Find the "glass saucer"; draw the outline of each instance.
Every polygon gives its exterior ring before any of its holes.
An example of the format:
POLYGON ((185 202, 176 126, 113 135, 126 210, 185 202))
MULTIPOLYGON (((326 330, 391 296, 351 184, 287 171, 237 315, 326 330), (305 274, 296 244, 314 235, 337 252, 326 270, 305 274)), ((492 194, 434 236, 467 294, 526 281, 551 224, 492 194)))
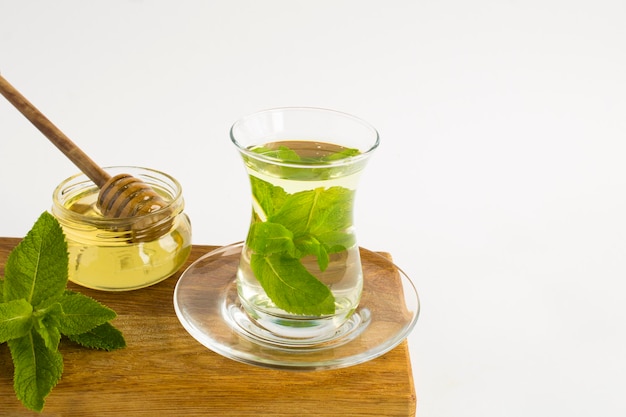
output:
POLYGON ((264 337, 264 330, 248 317, 240 303, 237 292, 236 275, 243 244, 239 242, 210 252, 199 258, 184 271, 176 285, 174 293, 174 305, 177 316, 184 328, 200 343, 214 352, 231 359, 253 365, 275 369, 298 370, 319 370, 341 368, 359 364, 381 356, 401 343, 412 330, 418 318, 420 305, 416 289, 409 277, 388 259, 381 255, 360 247, 364 278, 363 292, 359 306, 350 320, 339 328, 332 339, 328 339, 312 344, 292 345, 276 344, 264 337))

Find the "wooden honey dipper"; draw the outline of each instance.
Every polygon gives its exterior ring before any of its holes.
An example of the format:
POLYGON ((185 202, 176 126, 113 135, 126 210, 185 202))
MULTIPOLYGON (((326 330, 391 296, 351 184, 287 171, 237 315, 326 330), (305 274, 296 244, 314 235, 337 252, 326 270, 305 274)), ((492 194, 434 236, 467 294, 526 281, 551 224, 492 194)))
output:
MULTIPOLYGON (((167 202, 146 183, 128 174, 119 174, 112 177, 101 168, 32 104, 4 78, 0 74, 0 93, 36 127, 66 156, 89 178, 100 188, 96 205, 105 218, 125 218, 142 216, 154 213, 168 206, 167 202)), ((162 215, 155 215, 143 220, 137 225, 133 225, 133 229, 145 228, 170 216, 166 210, 162 215)), ((140 240, 151 240, 157 238, 168 230, 170 225, 166 224, 156 230, 156 236, 154 230, 140 240)))

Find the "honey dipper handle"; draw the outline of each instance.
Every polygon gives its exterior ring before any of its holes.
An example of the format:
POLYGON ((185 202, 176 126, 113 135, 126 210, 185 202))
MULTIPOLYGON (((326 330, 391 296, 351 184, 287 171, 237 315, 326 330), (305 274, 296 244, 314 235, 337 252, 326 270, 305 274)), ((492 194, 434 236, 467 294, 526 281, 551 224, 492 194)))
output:
POLYGON ((101 168, 49 120, 5 79, 0 74, 0 93, 32 123, 36 127, 65 155, 86 175, 100 188, 111 177, 101 168))

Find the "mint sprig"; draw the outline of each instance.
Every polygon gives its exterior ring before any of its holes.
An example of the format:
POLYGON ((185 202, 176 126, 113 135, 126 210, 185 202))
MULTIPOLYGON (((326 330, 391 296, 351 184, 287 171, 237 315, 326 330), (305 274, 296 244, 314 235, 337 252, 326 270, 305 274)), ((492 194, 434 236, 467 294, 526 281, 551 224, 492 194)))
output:
MULTIPOLYGON (((322 187, 290 194, 283 189, 250 174, 250 180, 255 208, 255 215, 245 243, 252 251, 250 265, 255 276, 268 296, 277 307, 293 314, 317 316, 335 314, 335 300, 330 288, 302 264, 302 258, 311 255, 316 258, 319 272, 325 271, 328 266, 330 254, 342 252, 355 245, 355 238, 351 231, 354 195, 356 191, 336 185, 328 188, 322 187)), ((279 158, 288 157, 291 162, 299 156, 285 146, 280 146, 271 156, 279 158)), ((358 150, 347 150, 326 156, 324 160, 332 160, 344 158, 358 154, 358 150)), ((258 152, 266 155, 265 148, 259 148, 258 152)), ((327 174, 322 172, 322 178, 327 174)))
POLYGON ((60 379, 63 371, 63 360, 58 348, 62 335, 86 347, 110 350, 126 347, 122 334, 108 322, 117 316, 114 311, 85 295, 66 289, 68 278, 68 253, 64 234, 58 222, 51 214, 44 212, 25 237, 10 253, 5 266, 5 277, 0 283, 0 343, 8 342, 14 366, 14 389, 17 397, 25 407, 35 411, 43 411, 45 399, 60 379))

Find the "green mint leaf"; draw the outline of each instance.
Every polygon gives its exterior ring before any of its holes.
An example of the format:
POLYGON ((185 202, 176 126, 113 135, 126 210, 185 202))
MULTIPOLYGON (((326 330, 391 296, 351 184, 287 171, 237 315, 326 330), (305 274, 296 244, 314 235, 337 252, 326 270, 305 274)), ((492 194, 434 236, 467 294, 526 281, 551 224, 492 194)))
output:
POLYGON ((320 271, 324 271, 328 267, 329 259, 328 252, 323 244, 313 236, 309 235, 299 237, 295 242, 295 245, 297 249, 298 257, 300 259, 308 255, 314 255, 317 259, 318 264, 320 271))
POLYGON ((282 224, 296 235, 310 234, 315 236, 348 228, 352 223, 352 204, 355 191, 342 187, 335 186, 327 189, 320 187, 313 190, 299 192, 288 196, 278 212, 267 219, 270 221, 282 224))
POLYGON ((63 313, 60 303, 56 302, 46 302, 39 306, 36 307, 33 315, 35 319, 33 329, 41 336, 45 343, 45 345, 48 349, 56 351, 61 337, 61 334, 58 328, 59 326, 59 320, 63 313))
POLYGON ((298 162, 302 160, 299 154, 288 147, 283 145, 282 145, 275 149, 264 146, 253 148, 251 150, 256 153, 261 154, 267 157, 272 158, 278 159, 282 161, 289 162, 298 162))
POLYGON ((260 220, 265 221, 267 217, 272 216, 282 205, 287 197, 287 194, 283 188, 275 186, 265 181, 253 176, 250 176, 251 185, 254 202, 262 212, 262 214, 265 218, 260 220))
POLYGON ((15 368, 14 375, 14 389, 19 400, 28 408, 35 411, 42 411, 47 396, 60 379, 63 369, 63 362, 61 354, 56 350, 51 350, 47 348, 44 341, 37 333, 31 331, 27 335, 17 339, 8 340, 8 344, 15 368))
POLYGON ((293 162, 297 162, 301 161, 301 159, 298 153, 292 150, 286 146, 282 145, 275 151, 275 155, 274 157, 283 161, 293 162))
POLYGON ((67 335, 72 335, 84 333, 115 318, 116 314, 114 311, 91 298, 78 292, 66 291, 59 300, 63 313, 60 318, 59 329, 62 334, 67 335))
POLYGON ((332 187, 327 189, 322 188, 296 193, 287 197, 278 213, 271 216, 269 220, 283 225, 294 233, 295 239, 300 245, 299 249, 303 251, 303 255, 312 254, 318 256, 319 268, 323 271, 328 262, 324 258, 330 253, 334 253, 347 249, 355 244, 354 234, 347 232, 352 224, 352 206, 354 198, 354 191, 343 187, 332 187))
POLYGON ((356 243, 355 235, 352 233, 348 233, 341 231, 332 231, 318 234, 317 237, 323 243, 329 254, 334 253, 341 252, 355 245, 356 243))
POLYGON ((68 335, 68 339, 85 347, 96 349, 101 349, 109 351, 126 347, 126 342, 121 332, 109 323, 107 322, 92 329, 84 333, 68 335))
POLYGON ((279 254, 264 256, 253 253, 250 264, 252 269, 264 290, 277 307, 294 314, 317 316, 334 314, 335 310, 334 297, 329 288, 308 272, 299 260, 279 254))
POLYGON ((257 254, 264 255, 280 252, 294 253, 295 248, 293 240, 293 233, 280 224, 268 222, 256 222, 251 225, 247 242, 248 246, 254 250, 257 254))
POLYGON ((32 318, 33 308, 27 301, 23 299, 13 300, 9 302, 0 304, 0 343, 3 343, 9 340, 22 337, 29 333, 32 326, 32 318))
POLYGON ((346 148, 342 150, 320 158, 324 161, 333 161, 359 155, 361 153, 358 149, 352 148, 346 148))
POLYGON ((45 399, 60 378, 63 370, 63 361, 58 349, 62 330, 68 333, 77 332, 93 346, 109 350, 125 346, 124 336, 107 321, 115 317, 115 312, 88 297, 65 289, 68 278, 68 253, 64 234, 57 220, 50 213, 44 212, 27 235, 11 252, 5 266, 5 278, 0 283, 0 296, 4 302, 0 304, 0 342, 8 341, 14 365, 14 389, 17 397, 28 409, 42 411, 45 399))
POLYGON ((51 214, 44 211, 27 235, 10 254, 5 265, 4 302, 25 298, 32 305, 36 305, 49 298, 61 295, 66 287, 68 271, 68 253, 64 235, 58 222, 51 214))

